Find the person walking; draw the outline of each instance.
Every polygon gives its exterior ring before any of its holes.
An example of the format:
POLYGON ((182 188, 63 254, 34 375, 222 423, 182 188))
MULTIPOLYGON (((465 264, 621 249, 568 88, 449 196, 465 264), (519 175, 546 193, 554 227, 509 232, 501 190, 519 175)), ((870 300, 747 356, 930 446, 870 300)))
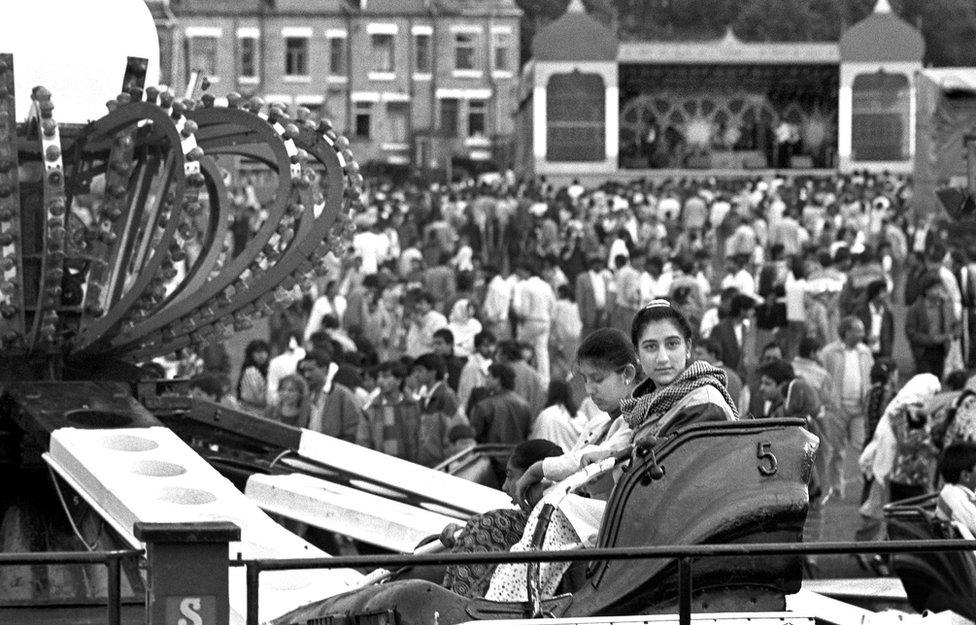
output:
POLYGON ((825 415, 823 427, 826 462, 825 490, 825 501, 834 495, 844 499, 846 482, 843 468, 848 449, 860 450, 863 446, 865 401, 871 385, 870 373, 873 365, 873 358, 870 348, 863 343, 865 329, 861 320, 854 316, 847 316, 841 320, 838 330, 841 338, 825 346, 821 354, 824 368, 830 373, 834 390, 833 411, 825 415))

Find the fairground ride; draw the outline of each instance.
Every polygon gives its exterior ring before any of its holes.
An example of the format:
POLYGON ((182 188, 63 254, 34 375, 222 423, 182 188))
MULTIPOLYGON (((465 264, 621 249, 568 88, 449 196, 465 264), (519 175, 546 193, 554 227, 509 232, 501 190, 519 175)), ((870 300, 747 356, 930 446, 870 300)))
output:
POLYGON ((817 443, 798 420, 696 425, 635 448, 610 499, 595 550, 566 553, 567 559, 594 561, 574 568, 558 598, 540 598, 529 566, 526 602, 504 603, 465 599, 419 577, 415 567, 378 586, 359 570, 368 560, 337 559, 270 518, 265 511, 400 553, 447 523, 508 504, 498 490, 188 396, 183 381, 149 379, 139 364, 157 356, 226 339, 305 290, 327 255, 344 253, 365 183, 346 141, 329 123, 229 93, 225 98, 158 87, 158 53, 154 23, 142 0, 40 0, 10 8, 0 26, 0 452, 5 488, 0 503, 0 622, 87 623, 117 622, 188 625, 235 622, 423 624, 549 616, 573 622, 649 622, 660 618, 688 622, 690 611, 709 613, 712 623, 750 617, 752 623, 812 622, 815 606, 787 613, 787 597, 801 589, 800 540, 808 506, 807 486, 817 443), (226 241, 231 209, 220 160, 241 157, 262 164, 277 192, 243 249, 231 250, 226 241))

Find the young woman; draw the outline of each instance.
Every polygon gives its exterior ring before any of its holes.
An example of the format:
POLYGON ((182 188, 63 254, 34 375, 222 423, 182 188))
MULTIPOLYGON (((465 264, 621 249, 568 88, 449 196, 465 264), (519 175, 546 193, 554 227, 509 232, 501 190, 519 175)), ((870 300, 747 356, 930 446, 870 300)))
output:
POLYGON ((277 405, 267 406, 266 417, 286 424, 298 427, 307 427, 309 421, 311 408, 310 395, 306 381, 300 375, 295 374, 282 377, 279 386, 277 405))
POLYGON ((553 379, 549 385, 546 407, 537 415, 532 423, 530 438, 550 440, 568 452, 574 446, 579 436, 581 429, 586 424, 586 417, 578 414, 578 406, 572 396, 572 392, 568 382, 561 380, 553 379))
POLYGON ((268 343, 262 340, 252 340, 246 347, 237 385, 236 394, 237 398, 243 407, 254 410, 260 414, 266 408, 266 394, 268 369, 270 358, 270 349, 268 343))
MULTIPOLYGON (((692 329, 685 317, 666 300, 654 300, 637 313, 632 324, 631 346, 616 339, 614 352, 604 353, 604 360, 585 359, 582 354, 594 336, 609 331, 601 330, 589 336, 580 347, 579 368, 586 381, 586 390, 601 409, 614 411, 615 418, 608 417, 609 424, 588 426, 574 450, 562 457, 549 459, 530 468, 517 483, 516 496, 521 504, 534 506, 522 538, 511 550, 518 551, 530 549, 540 506, 526 500, 526 495, 544 478, 559 481, 588 464, 608 457, 627 446, 633 439, 660 436, 678 427, 700 421, 737 419, 735 403, 726 390, 724 371, 702 361, 692 362, 692 329), (646 380, 634 388, 638 369, 633 365, 634 351, 646 380), (602 441, 594 446, 592 440, 602 441)), ((610 476, 587 488, 589 497, 571 495, 564 497, 553 512, 542 548, 546 550, 565 549, 575 544, 593 545, 616 476, 610 476)), ((499 565, 485 598, 506 601, 526 600, 524 564, 499 565)), ((569 563, 542 563, 540 567, 540 594, 551 597, 569 563)))
POLYGON ((632 398, 623 403, 624 418, 634 431, 635 440, 648 436, 659 436, 693 422, 733 420, 739 418, 735 402, 727 391, 725 371, 703 361, 692 361, 692 328, 684 316, 666 300, 654 300, 637 313, 632 326, 632 338, 642 370, 648 378, 634 390, 632 398))

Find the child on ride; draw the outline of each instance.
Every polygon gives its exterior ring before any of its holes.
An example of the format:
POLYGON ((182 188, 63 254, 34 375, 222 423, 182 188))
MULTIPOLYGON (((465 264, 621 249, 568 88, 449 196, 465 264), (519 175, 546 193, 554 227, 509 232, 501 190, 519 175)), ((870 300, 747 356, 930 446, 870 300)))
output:
POLYGON ((976 443, 968 442, 958 442, 950 445, 943 451, 939 463, 939 472, 945 483, 939 494, 937 508, 937 513, 941 518, 958 522, 972 534, 976 534, 976 495, 973 490, 976 486, 976 443))
MULTIPOLYGON (((702 361, 692 362, 692 329, 683 315, 666 300, 654 300, 637 313, 632 324, 630 345, 619 331, 599 330, 585 339, 578 356, 579 367, 586 380, 587 391, 601 409, 617 411, 600 443, 594 443, 595 437, 577 444, 571 452, 558 459, 549 459, 540 467, 529 469, 516 485, 516 497, 523 506, 533 506, 522 539, 512 547, 512 552, 532 549, 532 539, 541 508, 534 497, 525 497, 545 479, 560 479, 589 464, 607 458, 624 449, 631 440, 653 439, 682 426, 701 421, 738 419, 735 403, 728 393, 724 371, 702 361), (637 361, 647 379, 635 388, 634 347, 637 351, 637 361), (602 356, 593 348, 600 343, 602 356)), ((568 549, 580 544, 593 546, 614 479, 607 479, 587 488, 590 497, 567 495, 557 503, 542 545, 543 550, 568 549)), ((524 601, 526 597, 526 564, 502 564, 495 571, 486 598, 501 601, 524 601)), ((553 595, 569 563, 544 563, 539 566, 539 592, 544 598, 553 595)), ((580 438, 592 437, 594 428, 588 428, 580 438)))

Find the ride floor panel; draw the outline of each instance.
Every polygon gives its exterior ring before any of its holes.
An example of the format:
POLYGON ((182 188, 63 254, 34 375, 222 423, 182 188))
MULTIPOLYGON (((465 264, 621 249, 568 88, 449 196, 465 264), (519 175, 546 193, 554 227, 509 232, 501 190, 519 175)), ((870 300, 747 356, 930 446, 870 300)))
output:
MULTIPOLYGON (((278 525, 171 431, 163 427, 117 430, 86 430, 63 428, 52 432, 49 457, 60 473, 70 478, 69 483, 83 492, 100 513, 110 519, 130 542, 138 544, 132 536, 134 522, 181 522, 230 521, 241 527, 241 540, 230 544, 229 557, 233 559, 325 557, 329 555, 278 525)), ((267 572, 261 576, 260 609, 263 622, 308 602, 355 587, 363 577, 352 570, 267 572)), ((239 615, 246 613, 246 597, 243 568, 235 567, 230 572, 230 608, 239 615)))
POLYGON ((245 494, 263 510, 391 550, 403 553, 412 552, 424 538, 438 534, 449 524, 459 522, 455 518, 302 474, 280 475, 263 475, 255 474, 248 479, 245 494))

